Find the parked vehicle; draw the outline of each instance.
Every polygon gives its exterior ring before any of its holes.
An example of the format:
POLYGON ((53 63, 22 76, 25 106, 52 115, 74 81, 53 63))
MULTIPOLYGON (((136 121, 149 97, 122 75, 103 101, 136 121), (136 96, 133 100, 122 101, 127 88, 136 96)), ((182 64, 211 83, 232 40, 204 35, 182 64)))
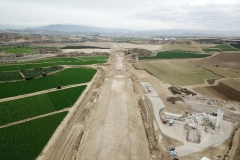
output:
POLYGON ((169 126, 172 126, 173 124, 173 119, 170 119, 169 122, 169 126))

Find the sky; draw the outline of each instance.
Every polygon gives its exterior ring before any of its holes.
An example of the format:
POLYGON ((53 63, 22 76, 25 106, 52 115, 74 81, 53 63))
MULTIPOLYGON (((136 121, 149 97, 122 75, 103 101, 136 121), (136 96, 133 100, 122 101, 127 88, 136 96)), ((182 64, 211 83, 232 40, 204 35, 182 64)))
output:
POLYGON ((30 28, 39 27, 52 24, 69 24, 91 26, 105 28, 116 28, 136 30, 151 30, 174 29, 206 30, 212 30, 233 31, 240 30, 240 0, 0 0, 0 27, 23 28, 30 28))

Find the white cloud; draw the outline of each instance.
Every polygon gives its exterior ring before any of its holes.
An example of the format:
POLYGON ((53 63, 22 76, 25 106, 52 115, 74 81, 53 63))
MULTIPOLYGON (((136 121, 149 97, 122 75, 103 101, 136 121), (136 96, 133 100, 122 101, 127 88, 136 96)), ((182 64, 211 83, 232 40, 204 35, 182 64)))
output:
POLYGON ((85 25, 116 28, 125 28, 138 30, 165 29, 210 29, 233 30, 239 30, 240 22, 240 4, 239 0, 220 0, 216 1, 208 0, 198 0, 194 1, 190 0, 141 0, 70 0, 33 0, 0 0, 0 25, 6 25, 25 26, 29 27, 34 26, 40 26, 48 24, 70 24, 85 25))

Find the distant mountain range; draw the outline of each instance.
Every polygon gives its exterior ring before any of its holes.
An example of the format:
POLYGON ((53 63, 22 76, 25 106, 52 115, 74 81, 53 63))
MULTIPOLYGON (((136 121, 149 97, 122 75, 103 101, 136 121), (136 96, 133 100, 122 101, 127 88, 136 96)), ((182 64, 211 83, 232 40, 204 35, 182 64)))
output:
POLYGON ((228 31, 208 30, 197 30, 177 29, 162 30, 152 31, 153 30, 145 31, 138 31, 123 29, 100 28, 96 27, 85 26, 73 25, 69 25, 55 24, 53 25, 49 25, 41 27, 36 28, 22 29, 18 30, 18 31, 34 33, 58 32, 71 33, 79 33, 100 34, 120 35, 139 36, 200 36, 204 37, 209 36, 217 36, 215 37, 224 36, 229 36, 240 37, 240 31, 228 31))
POLYGON ((100 28, 96 27, 86 26, 70 25, 55 24, 53 25, 43 26, 43 27, 27 29, 28 30, 36 30, 49 31, 66 32, 79 32, 96 33, 106 33, 123 32, 129 32, 129 30, 119 29, 100 28))

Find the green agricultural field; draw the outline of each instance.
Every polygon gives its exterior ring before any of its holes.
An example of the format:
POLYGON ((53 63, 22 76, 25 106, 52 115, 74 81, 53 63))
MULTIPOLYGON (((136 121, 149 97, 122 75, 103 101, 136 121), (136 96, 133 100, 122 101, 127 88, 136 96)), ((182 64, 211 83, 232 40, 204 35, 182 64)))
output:
POLYGON ((60 48, 63 49, 111 49, 108 47, 109 48, 104 47, 90 46, 68 46, 60 48))
POLYGON ((3 160, 32 160, 36 159, 43 149, 49 140, 56 129, 67 114, 67 112, 63 112, 61 113, 34 120, 4 128, 0 129, 0 159, 3 160))
POLYGON ((38 68, 53 66, 66 65, 86 65, 97 64, 106 63, 107 61, 107 60, 106 56, 99 56, 99 58, 102 61, 98 60, 98 56, 97 56, 94 58, 95 60, 92 59, 87 57, 81 57, 83 60, 78 59, 74 58, 53 58, 42 60, 26 62, 27 63, 17 63, 4 65, 0 65, 0 71, 7 71, 22 70, 38 68), (103 57, 105 58, 102 58, 103 57), (106 60, 103 60, 104 59, 106 60))
POLYGON ((189 85, 200 84, 204 83, 205 78, 206 79, 215 78, 222 78, 204 69, 197 67, 196 67, 189 63, 184 61, 171 60, 171 61, 164 60, 160 62, 158 62, 138 63, 133 65, 138 69, 143 69, 145 70, 156 77, 164 81, 173 85, 183 85, 181 86, 189 85))
POLYGON ((203 48, 201 49, 205 52, 221 52, 223 51, 217 48, 203 48))
POLYGON ((86 87, 87 86, 81 86, 77 87, 71 88, 57 91, 29 97, 24 98, 10 101, 2 102, 0 102, 0 125, 4 125, 5 124, 10 123, 37 116, 49 113, 71 107, 76 101, 86 87))
POLYGON ((218 73, 216 74, 226 77, 235 78, 240 77, 240 73, 235 73, 237 72, 232 71, 229 69, 222 68, 218 67, 210 66, 202 66, 205 68, 214 72, 214 73, 218 73))
POLYGON ((20 71, 13 71, 11 72, 0 72, 0 81, 8 81, 19 80, 23 79, 23 78, 19 72, 20 71))
POLYGON ((238 50, 234 48, 227 44, 220 44, 218 45, 214 45, 216 46, 206 48, 202 48, 203 51, 206 52, 215 52, 230 51, 238 51, 238 50))
POLYGON ((64 86, 68 85, 75 84, 85 83, 91 81, 97 70, 93 69, 72 68, 70 68, 41 78, 36 78, 32 80, 25 81, 11 82, 0 83, 0 90, 1 90, 0 94, 0 98, 4 98, 21 95, 22 94, 26 94, 30 93, 44 90, 48 89, 55 88, 59 85, 64 86))
POLYGON ((173 50, 177 51, 175 50, 182 51, 197 52, 202 52, 200 48, 194 46, 188 45, 163 45, 163 49, 168 50, 173 50))
POLYGON ((43 75, 44 74, 48 74, 62 69, 61 67, 55 66, 51 66, 53 67, 41 68, 37 68, 33 69, 23 70, 21 72, 24 76, 25 77, 38 77, 43 75))
POLYGON ((231 46, 240 50, 240 43, 236 44, 231 44, 231 46))
POLYGON ((54 67, 40 68, 30 69, 26 70, 16 71, 6 71, 0 72, 0 81, 9 81, 18 80, 22 80, 27 77, 36 77, 43 76, 45 73, 46 75, 52 72, 54 72, 62 69, 63 68, 56 66, 52 66, 54 67), (23 75, 23 76, 19 73, 21 72, 23 75))
POLYGON ((37 49, 43 48, 48 49, 57 49, 57 47, 47 46, 4 46, 0 47, 0 53, 1 51, 3 52, 17 54, 21 54, 30 53, 37 49))
POLYGON ((17 54, 30 53, 34 51, 34 47, 20 46, 3 46, 5 47, 0 47, 0 51, 3 51, 4 52, 17 54))
POLYGON ((162 52, 158 52, 156 56, 148 57, 139 57, 139 60, 155 59, 171 59, 186 58, 202 58, 210 56, 209 54, 199 54, 191 52, 177 51, 164 51, 162 52))
POLYGON ((85 61, 102 61, 107 62, 109 58, 109 56, 90 56, 88 57, 84 56, 86 57, 78 57, 78 59, 85 61))
POLYGON ((238 50, 232 47, 227 44, 221 44, 217 45, 213 48, 218 48, 222 50, 223 51, 238 51, 238 50))

